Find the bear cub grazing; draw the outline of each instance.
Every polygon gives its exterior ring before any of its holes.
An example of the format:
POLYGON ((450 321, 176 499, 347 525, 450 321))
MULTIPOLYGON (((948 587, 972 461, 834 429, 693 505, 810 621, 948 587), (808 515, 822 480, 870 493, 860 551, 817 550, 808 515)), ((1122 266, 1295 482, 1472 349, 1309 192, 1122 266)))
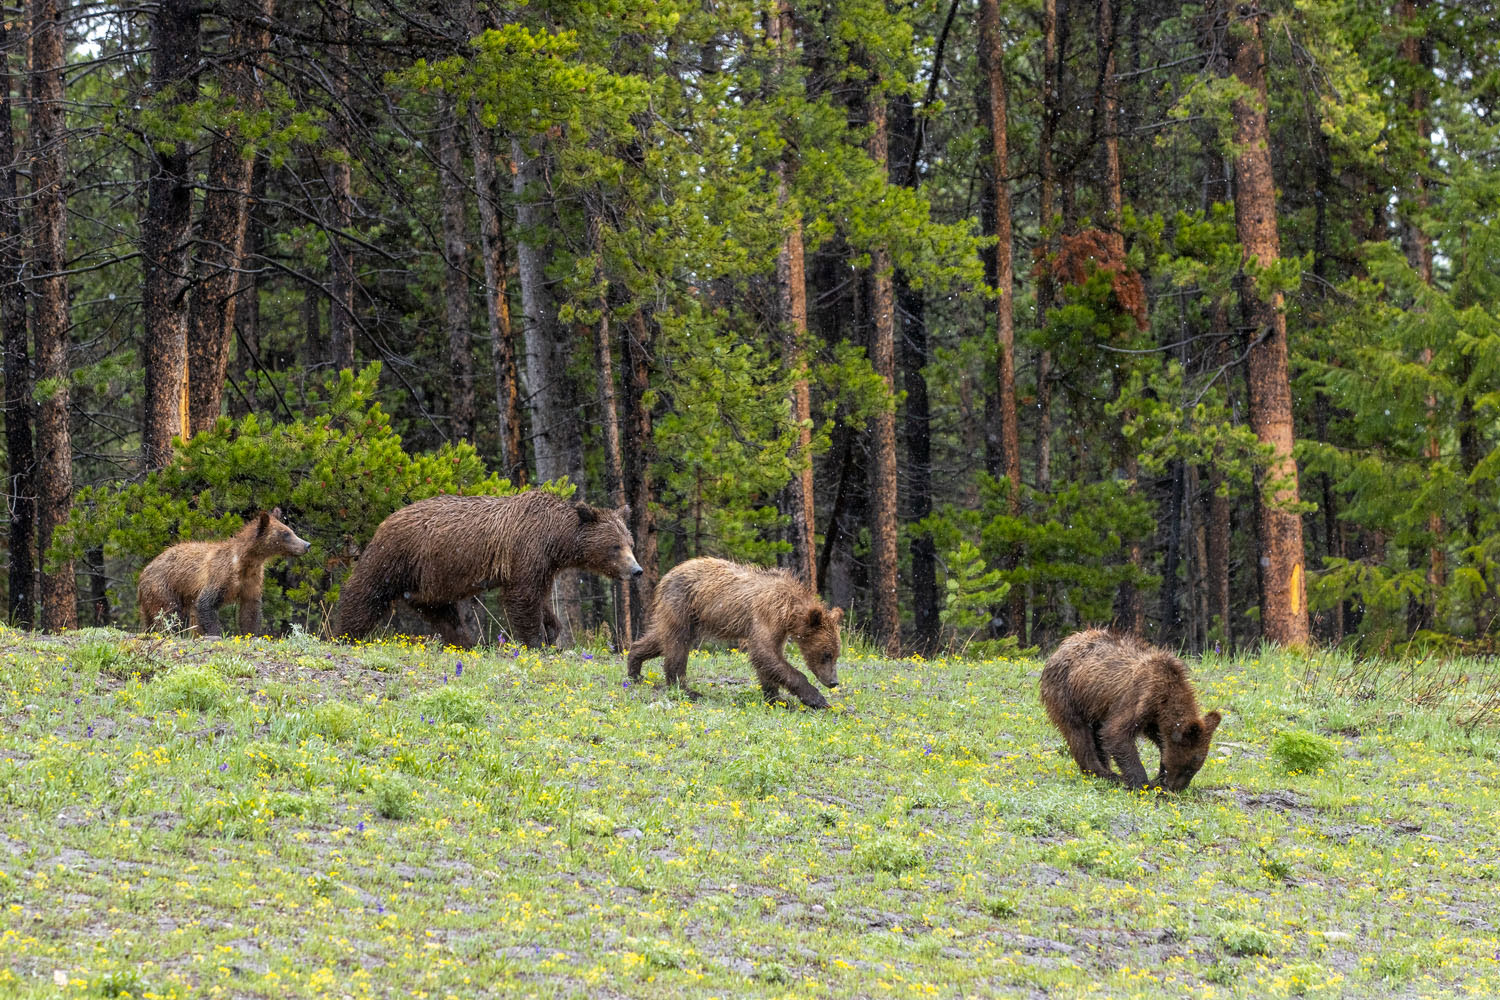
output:
POLYGON ((215 542, 183 542, 166 549, 143 568, 138 581, 138 604, 144 628, 151 629, 162 614, 175 615, 183 626, 196 623, 199 632, 207 637, 223 635, 217 609, 225 603, 238 603, 238 622, 241 633, 252 634, 259 630, 265 562, 275 556, 299 556, 307 552, 311 543, 297 536, 281 519, 280 507, 253 517, 231 539, 215 542))
POLYGON ((1049 717, 1065 737, 1076 763, 1085 773, 1113 779, 1138 790, 1149 783, 1135 744, 1139 736, 1151 740, 1161 751, 1161 769, 1154 783, 1172 792, 1184 790, 1205 761, 1213 733, 1222 719, 1218 711, 1201 716, 1182 660, 1131 636, 1096 629, 1077 633, 1065 639, 1046 662, 1040 678, 1041 697, 1049 717), (1124 775, 1113 772, 1108 763, 1112 756, 1124 775))
POLYGON ((389 515, 379 526, 342 587, 333 622, 334 636, 361 639, 383 622, 395 600, 403 600, 441 634, 445 643, 469 649, 480 641, 477 594, 499 587, 510 626, 519 640, 532 647, 555 642, 561 625, 549 606, 554 578, 560 570, 574 568, 624 580, 641 575, 626 522, 630 509, 602 510, 536 489, 509 496, 437 496, 416 502, 389 515))
POLYGON ((628 658, 628 677, 639 679, 643 661, 663 656, 667 684, 684 686, 688 651, 702 639, 738 642, 746 648, 767 700, 773 700, 783 686, 810 708, 827 708, 827 700, 783 655, 788 637, 796 642, 814 675, 831 690, 837 686, 836 662, 840 652, 841 608, 827 609, 807 586, 789 572, 742 565, 716 558, 694 558, 679 565, 665 575, 656 587, 648 631, 631 646, 628 658))

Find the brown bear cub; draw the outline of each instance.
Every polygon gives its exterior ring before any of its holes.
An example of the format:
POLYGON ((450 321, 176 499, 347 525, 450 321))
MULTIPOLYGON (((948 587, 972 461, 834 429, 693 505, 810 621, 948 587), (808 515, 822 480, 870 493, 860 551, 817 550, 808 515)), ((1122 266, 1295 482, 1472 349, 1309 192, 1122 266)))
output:
POLYGON ((281 519, 280 507, 253 517, 230 539, 217 542, 186 542, 174 545, 157 556, 142 570, 138 583, 138 606, 144 628, 151 629, 162 615, 174 615, 184 627, 194 623, 203 636, 223 635, 218 610, 224 604, 237 602, 239 631, 248 635, 259 631, 265 562, 276 556, 299 556, 307 552, 311 543, 297 536, 281 519))
POLYGON ((531 647, 555 642, 561 627, 549 604, 556 573, 570 567, 624 580, 641 575, 627 525, 628 507, 612 510, 599 509, 535 489, 508 497, 441 495, 414 503, 391 514, 380 524, 342 588, 333 623, 334 636, 361 639, 383 622, 395 600, 402 599, 440 633, 446 643, 468 649, 479 642, 477 595, 498 586, 514 637, 531 647))
POLYGON ((655 591, 649 630, 631 646, 628 658, 628 677, 639 679, 643 661, 663 656, 666 683, 685 687, 685 671, 689 650, 704 638, 739 643, 746 648, 767 700, 773 700, 784 686, 810 708, 827 708, 826 698, 784 657, 784 646, 789 637, 797 643, 809 668, 830 690, 837 686, 836 662, 840 652, 841 608, 827 609, 807 586, 789 572, 748 566, 716 558, 695 558, 676 566, 661 579, 655 591))
POLYGON ((1205 761, 1212 735, 1222 719, 1218 711, 1201 716, 1182 660, 1131 636, 1094 629, 1069 636, 1047 660, 1040 679, 1041 697, 1049 717, 1065 737, 1076 762, 1085 773, 1113 779, 1138 790, 1149 783, 1135 744, 1143 736, 1161 749, 1161 768, 1154 784, 1175 792, 1185 789, 1205 761), (1110 770, 1110 757, 1118 764, 1124 776, 1110 770))

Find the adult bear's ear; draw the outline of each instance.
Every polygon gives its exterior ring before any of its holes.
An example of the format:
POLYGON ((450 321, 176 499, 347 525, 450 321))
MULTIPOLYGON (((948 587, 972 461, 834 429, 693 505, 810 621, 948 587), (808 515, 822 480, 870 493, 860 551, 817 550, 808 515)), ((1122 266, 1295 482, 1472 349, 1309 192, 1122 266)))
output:
POLYGON ((1216 729, 1221 721, 1222 717, 1219 711, 1216 710, 1206 713, 1202 720, 1205 736, 1211 735, 1216 729))
POLYGON ((809 629, 817 629, 821 627, 823 623, 823 609, 815 607, 808 612, 807 625, 809 629))
POLYGON ((829 620, 836 626, 841 624, 844 616, 844 609, 840 607, 834 607, 829 613, 829 620))
POLYGON ((594 508, 585 503, 580 502, 574 505, 581 525, 587 525, 597 521, 597 513, 594 508))
POLYGON ((271 515, 269 512, 261 511, 258 516, 257 523, 257 536, 265 534, 268 529, 271 515))
POLYGON ((270 516, 275 518, 279 520, 282 519, 282 512, 279 506, 273 509, 270 513, 270 516))
POLYGON ((631 509, 628 503, 618 508, 616 512, 622 520, 628 523, 631 515, 631 509))

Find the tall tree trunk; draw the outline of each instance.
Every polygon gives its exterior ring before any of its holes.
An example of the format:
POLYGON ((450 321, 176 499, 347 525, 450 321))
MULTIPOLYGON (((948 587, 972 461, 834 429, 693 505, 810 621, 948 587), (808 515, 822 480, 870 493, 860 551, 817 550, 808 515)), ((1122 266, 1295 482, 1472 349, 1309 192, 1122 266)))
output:
MULTIPOLYGON (((935 647, 940 628, 936 576, 936 555, 932 535, 915 526, 932 512, 932 485, 930 411, 924 370, 928 360, 925 302, 923 294, 913 288, 900 270, 895 275, 895 298, 901 329, 899 357, 905 400, 903 431, 906 453, 905 477, 907 485, 904 520, 908 527, 913 622, 912 645, 919 654, 930 654, 935 647)), ((891 127, 893 160, 906 163, 904 184, 917 186, 921 139, 911 98, 902 94, 895 99, 891 127)), ((958 4, 954 2, 940 38, 945 38, 958 4)), ((937 70, 928 93, 935 93, 937 70)))
MULTIPOLYGON (((1261 618, 1264 637, 1279 644, 1305 644, 1309 635, 1301 517, 1286 507, 1298 503, 1298 472, 1293 453, 1294 435, 1285 316, 1280 292, 1264 297, 1247 269, 1240 277, 1240 297, 1250 338, 1247 367, 1250 425, 1261 442, 1272 446, 1268 488, 1257 507, 1257 531, 1261 560, 1261 618)), ((1234 10, 1249 10, 1248 17, 1235 14, 1225 33, 1231 71, 1250 94, 1233 102, 1234 137, 1237 155, 1234 164, 1236 227, 1247 267, 1269 268, 1279 260, 1279 240, 1271 160, 1264 50, 1259 11, 1246 5, 1235 5, 1234 10)))
MULTIPOLYGON (((1102 181, 1103 227, 1112 259, 1122 261, 1126 258, 1121 224, 1123 209, 1123 178, 1119 150, 1119 106, 1115 51, 1116 32, 1114 0, 1098 0, 1096 30, 1100 57, 1100 80, 1099 97, 1103 162, 1102 181)), ((1132 580, 1121 585, 1120 604, 1120 626, 1134 635, 1145 635, 1145 601, 1136 582, 1132 580)), ((1116 444, 1125 473, 1129 493, 1133 496, 1139 493, 1139 467, 1137 453, 1130 440, 1117 432, 1116 444)), ((1130 538, 1126 544, 1128 562, 1138 577, 1144 575, 1144 546, 1139 538, 1130 538)), ((1174 486, 1174 511, 1176 502, 1176 490, 1174 486)))
POLYGON ((330 148, 325 170, 329 199, 328 224, 331 230, 328 241, 331 273, 329 331, 330 360, 336 370, 354 367, 356 328, 354 306, 355 279, 352 244, 342 236, 350 229, 353 216, 351 167, 353 131, 349 78, 349 41, 351 34, 350 0, 333 0, 329 7, 330 58, 335 109, 329 131, 330 148))
POLYGON ((5 393, 4 402, 8 470, 9 532, 9 622, 27 629, 33 624, 36 595, 33 548, 36 534, 34 407, 28 338, 25 252, 19 206, 18 162, 12 115, 12 46, 24 53, 26 32, 22 24, 8 30, 5 18, 0 17, 0 324, 3 328, 5 393))
MULTIPOLYGON (((545 153, 528 154, 519 139, 511 140, 518 227, 517 259, 523 309, 526 359, 525 378, 537 482, 547 482, 568 476, 582 490, 581 459, 569 445, 578 428, 567 381, 566 356, 551 294, 546 285, 544 248, 540 243, 547 231, 545 153)), ((555 586, 563 631, 558 641, 569 642, 581 615, 581 593, 577 571, 559 572, 555 586)))
MULTIPOLYGON (((598 386, 604 449, 606 484, 610 505, 617 507, 627 504, 614 380, 613 348, 609 299, 603 268, 603 224, 598 206, 588 209, 589 246, 595 257, 595 281, 600 291, 600 318, 594 329, 595 369, 598 386)), ((628 648, 631 642, 631 618, 630 585, 628 581, 614 580, 613 585, 614 596, 616 651, 628 648)))
MULTIPOLYGON (((244 394, 231 397, 229 408, 232 417, 242 417, 255 408, 256 401, 248 378, 253 366, 259 366, 260 338, 260 265, 263 261, 266 248, 265 224, 261 215, 252 209, 248 213, 242 271, 239 276, 238 306, 235 311, 233 337, 238 339, 239 345, 230 362, 228 379, 239 386, 244 394)), ((260 205, 265 199, 267 165, 265 159, 257 159, 252 165, 250 205, 260 205)))
MULTIPOLYGON (((189 406, 189 435, 211 429, 220 414, 241 284, 254 162, 253 152, 242 149, 245 138, 232 128, 213 144, 198 228, 200 252, 198 267, 199 279, 188 304, 187 363, 189 406)), ((269 44, 273 0, 253 0, 244 8, 232 7, 227 15, 231 24, 227 59, 220 64, 220 91, 248 115, 256 113, 263 105, 256 61, 269 44)))
MULTIPOLYGON (((1430 124, 1427 117, 1429 99, 1425 83, 1432 64, 1431 42, 1424 34, 1407 33, 1400 45, 1400 56, 1422 82, 1409 88, 1408 105, 1414 116, 1414 128, 1422 153, 1419 164, 1412 174, 1411 187, 1402 212, 1402 242, 1408 261, 1425 286, 1432 287, 1434 257, 1431 239, 1423 228, 1423 219, 1429 207, 1426 172, 1430 165, 1426 150, 1430 143, 1430 124)), ((1423 625, 1431 626, 1441 591, 1446 585, 1446 530, 1441 512, 1436 509, 1429 514, 1429 532, 1432 538, 1427 569, 1428 600, 1420 615, 1423 625)), ((1441 461, 1441 420, 1435 395, 1429 394, 1427 401, 1429 432, 1424 455, 1433 467, 1441 461)), ((1427 6, 1429 0, 1400 0, 1397 5, 1397 20, 1409 33, 1418 16, 1418 10, 1427 6)), ((1434 357, 1432 347, 1426 346, 1420 351, 1420 360, 1424 367, 1430 367, 1434 357)))
MULTIPOLYGON (((149 143, 151 172, 141 241, 144 264, 143 308, 145 331, 145 425, 143 429, 143 459, 146 470, 160 469, 171 460, 173 437, 190 437, 187 356, 190 228, 193 187, 188 143, 171 144, 165 151, 155 142, 149 143)), ((162 104, 164 114, 191 103, 197 96, 196 69, 200 53, 200 6, 188 0, 161 0, 151 20, 151 36, 153 52, 150 86, 153 99, 162 104)))
POLYGON ((47 554, 55 530, 69 515, 72 493, 69 373, 70 312, 66 276, 66 198, 64 97, 62 70, 65 61, 63 15, 59 0, 34 0, 31 6, 33 94, 31 145, 35 230, 32 267, 35 303, 33 323, 38 383, 49 387, 37 410, 37 478, 38 512, 37 555, 42 567, 40 586, 42 626, 48 630, 77 626, 76 583, 72 560, 48 569, 47 554))
POLYGON ((449 360, 450 385, 448 391, 450 415, 450 439, 456 441, 472 440, 475 428, 475 393, 470 322, 470 303, 468 277, 471 255, 465 218, 464 196, 466 191, 458 123, 451 97, 444 95, 439 101, 439 158, 445 264, 444 292, 449 360))
POLYGON ((624 457, 625 494, 631 508, 631 524, 636 559, 644 572, 635 582, 634 621, 632 634, 641 634, 646 627, 660 571, 656 526, 652 505, 654 501, 651 468, 656 456, 650 407, 646 403, 650 387, 649 375, 654 342, 646 316, 638 309, 622 328, 625 402, 626 406, 624 457))
MULTIPOLYGON (((895 309, 892 266, 889 250, 882 246, 872 250, 869 279, 871 300, 871 362, 876 373, 884 381, 891 405, 880 409, 871 424, 872 466, 870 488, 871 569, 873 627, 876 643, 888 656, 899 656, 901 648, 901 625, 898 586, 898 501, 900 493, 895 440, 895 309)), ((889 142, 885 93, 876 86, 867 95, 868 117, 872 130, 868 145, 870 156, 888 174, 889 142)))
MULTIPOLYGON (((1008 105, 1003 62, 1004 55, 998 0, 980 0, 981 61, 989 100, 990 164, 994 187, 995 276, 998 289, 996 359, 997 382, 996 395, 999 420, 1001 471, 1009 483, 1007 511, 1012 518, 1020 515, 1020 465, 1018 415, 1015 383, 1014 274, 1008 155, 1008 105)), ((1007 627, 1014 635, 1025 635, 1025 594, 1022 587, 1013 586, 1008 597, 1007 627)), ((1006 569, 1015 570, 1022 554, 1016 549, 1005 556, 1006 569)))
POLYGON ((471 107, 469 114, 469 134, 475 173, 482 253, 486 286, 486 312, 495 380, 499 446, 501 473, 515 485, 524 485, 528 479, 523 433, 521 395, 509 301, 507 256, 495 169, 495 154, 491 131, 482 127, 477 112, 471 107))
MULTIPOLYGON (((1039 136, 1039 225, 1041 235, 1036 283, 1036 313, 1038 330, 1045 330, 1053 292, 1051 269, 1053 247, 1056 181, 1054 146, 1057 124, 1060 117, 1059 97, 1061 65, 1057 42, 1058 17, 1056 0, 1042 0, 1043 67, 1042 76, 1042 111, 1039 136)), ((1051 353, 1044 347, 1039 353, 1037 365, 1037 390, 1038 424, 1036 481, 1038 491, 1050 491, 1052 418, 1051 411, 1051 353)))
MULTIPOLYGON (((796 167, 788 151, 777 164, 777 206, 784 214, 782 239, 776 265, 782 362, 791 382, 788 417, 796 435, 791 457, 796 470, 782 495, 782 509, 789 522, 792 570, 807 584, 817 590, 813 528, 814 524, 810 392, 804 347, 808 328, 804 250, 801 213, 791 202, 791 183, 796 167)), ((778 0, 768 22, 770 39, 783 69, 795 64, 797 45, 793 7, 787 0, 778 0)))

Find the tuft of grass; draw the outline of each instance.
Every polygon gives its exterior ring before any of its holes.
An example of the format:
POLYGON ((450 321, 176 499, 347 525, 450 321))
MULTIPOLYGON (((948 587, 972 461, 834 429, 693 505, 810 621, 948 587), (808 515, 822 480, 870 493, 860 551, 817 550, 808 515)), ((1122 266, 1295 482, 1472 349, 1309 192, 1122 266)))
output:
POLYGON ((454 684, 446 684, 431 691, 419 699, 423 714, 438 721, 476 727, 484 721, 488 709, 481 696, 474 690, 454 684))
POLYGON ((1285 772, 1313 773, 1338 759, 1341 753, 1333 742, 1316 734, 1299 730, 1287 730, 1277 734, 1272 741, 1271 748, 1272 756, 1285 772))
POLYGON ((1216 935, 1220 943, 1229 954, 1237 956, 1247 956, 1251 955, 1270 956, 1273 951, 1274 939, 1268 931, 1249 923, 1234 921, 1226 921, 1219 925, 1216 935))
POLYGON ((151 682, 151 699, 160 710, 186 709, 191 711, 210 712, 225 704, 230 699, 230 687, 221 674, 210 666, 195 664, 183 664, 151 682))
POLYGON ((416 812, 414 791, 409 783, 401 776, 388 774, 380 776, 372 782, 371 789, 374 799, 374 807, 377 814, 385 818, 399 821, 411 818, 416 812))
POLYGON ((921 867, 925 861, 925 855, 919 846, 906 837, 898 834, 886 833, 860 843, 854 848, 854 858, 858 867, 868 870, 898 874, 921 867))
POLYGON ((311 732, 316 733, 336 742, 348 740, 359 731, 364 715, 358 707, 336 700, 329 700, 316 705, 307 716, 307 729, 311 732))
POLYGON ((1015 917, 1020 911, 1019 901, 1015 894, 1004 894, 991 897, 984 902, 982 908, 986 914, 997 919, 1007 919, 1015 917))

